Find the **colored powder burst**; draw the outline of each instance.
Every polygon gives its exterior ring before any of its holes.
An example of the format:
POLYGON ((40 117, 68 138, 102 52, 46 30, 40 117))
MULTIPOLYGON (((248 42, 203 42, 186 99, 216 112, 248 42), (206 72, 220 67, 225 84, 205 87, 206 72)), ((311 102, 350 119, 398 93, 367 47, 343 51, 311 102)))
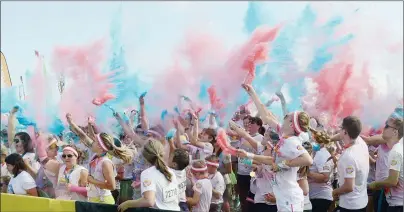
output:
POLYGON ((91 101, 96 98, 103 99, 110 94, 109 91, 115 86, 108 82, 109 74, 103 74, 101 70, 101 66, 104 61, 105 55, 104 42, 100 40, 84 46, 72 47, 56 47, 53 52, 52 65, 52 70, 57 73, 62 74, 68 79, 72 79, 71 84, 67 84, 59 103, 59 109, 60 117, 64 117, 66 113, 71 113, 74 120, 80 125, 85 125, 87 122, 87 117, 94 116, 96 107, 91 101))
MULTIPOLYGON (((270 62, 263 68, 259 68, 257 72, 258 77, 253 84, 260 96, 264 92, 275 92, 285 83, 290 83, 289 92, 290 100, 287 104, 289 111, 298 110, 301 106, 301 99, 305 87, 302 78, 312 75, 322 69, 322 67, 331 61, 333 57, 333 52, 335 48, 346 44, 353 38, 352 34, 341 38, 335 38, 334 31, 343 21, 342 17, 337 16, 332 18, 323 26, 316 26, 317 16, 309 4, 304 9, 298 20, 287 23, 280 31, 279 34, 272 44, 271 52, 269 54, 270 62), (302 48, 313 49, 313 58, 306 65, 300 61, 302 56, 296 55, 297 50, 302 48), (298 72, 301 70, 305 72, 298 72)), ((302 55, 307 58, 307 52, 302 55)), ((279 115, 280 111, 274 112, 279 115)))
MULTIPOLYGON (((317 84, 317 92, 313 98, 316 101, 309 107, 315 107, 316 112, 311 111, 311 115, 316 116, 320 115, 322 113, 327 113, 332 117, 328 124, 331 126, 335 126, 339 120, 347 116, 356 114, 357 115, 362 112, 365 100, 370 99, 369 90, 373 89, 369 82, 370 78, 365 78, 367 74, 362 75, 358 74, 354 75, 354 68, 353 64, 346 61, 339 61, 338 63, 327 66, 312 79, 317 84)), ((362 72, 363 73, 367 72, 366 65, 362 72)))
POLYGON ((1 111, 2 113, 6 113, 10 112, 13 107, 17 105, 21 105, 22 103, 19 99, 19 94, 18 96, 19 89, 17 86, 14 86, 6 88, 1 88, 1 111))
POLYGON ((36 122, 38 127, 42 129, 46 129, 49 123, 49 117, 47 99, 50 95, 50 93, 47 84, 47 78, 45 74, 44 67, 44 63, 43 56, 36 51, 36 67, 33 74, 27 81, 27 85, 28 89, 27 94, 26 101, 29 106, 27 109, 27 115, 33 118, 36 122))

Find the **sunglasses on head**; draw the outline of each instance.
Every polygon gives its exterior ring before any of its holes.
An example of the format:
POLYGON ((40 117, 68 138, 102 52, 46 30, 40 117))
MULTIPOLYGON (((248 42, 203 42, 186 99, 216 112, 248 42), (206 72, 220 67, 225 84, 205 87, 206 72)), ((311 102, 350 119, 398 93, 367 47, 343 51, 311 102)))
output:
POLYGON ((74 156, 70 154, 67 155, 63 154, 62 157, 63 158, 72 158, 74 156))

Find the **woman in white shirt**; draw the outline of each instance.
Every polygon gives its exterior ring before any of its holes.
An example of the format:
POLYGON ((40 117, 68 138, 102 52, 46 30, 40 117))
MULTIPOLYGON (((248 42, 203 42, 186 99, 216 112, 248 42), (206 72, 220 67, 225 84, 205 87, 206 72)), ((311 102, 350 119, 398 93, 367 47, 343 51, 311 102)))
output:
POLYGON ((51 179, 55 178, 52 183, 55 189, 55 193, 56 199, 72 200, 87 201, 87 192, 86 188, 88 175, 88 170, 78 164, 79 155, 76 148, 72 146, 64 146, 61 157, 63 162, 59 162, 55 157, 51 157, 50 151, 46 152, 44 143, 45 141, 44 137, 40 135, 38 138, 38 144, 37 149, 38 155, 42 164, 46 175, 48 176, 52 176, 51 179))
POLYGON ((220 212, 222 211, 223 201, 223 195, 225 191, 226 187, 224 179, 222 174, 218 171, 219 165, 219 159, 216 155, 211 155, 206 158, 207 169, 209 174, 208 178, 210 181, 212 185, 212 198, 209 212, 220 212))
POLYGON ((180 211, 179 202, 179 192, 178 183, 175 174, 166 165, 163 160, 164 155, 163 146, 159 141, 149 138, 149 142, 143 147, 142 155, 152 166, 141 173, 141 188, 142 198, 135 200, 129 200, 119 205, 118 211, 123 212, 129 208, 150 207, 163 210, 180 211))
POLYGON ((255 155, 251 153, 247 153, 243 150, 239 150, 240 156, 246 156, 251 159, 256 160, 261 163, 272 165, 273 169, 276 173, 272 182, 274 194, 275 194, 278 211, 303 211, 304 201, 304 197, 303 192, 296 180, 299 167, 311 165, 313 161, 311 157, 303 147, 302 145, 303 137, 301 134, 310 130, 309 123, 311 118, 304 112, 295 112, 287 114, 284 118, 282 125, 280 125, 273 114, 269 112, 261 102, 251 85, 243 84, 243 87, 251 97, 257 107, 259 115, 262 119, 264 123, 269 125, 273 129, 277 129, 278 133, 283 137, 274 148, 275 152, 275 157, 260 155, 255 155))
POLYGON ((193 197, 187 197, 187 202, 191 207, 192 205, 192 212, 208 212, 210 208, 210 206, 212 199, 212 192, 213 190, 212 185, 208 177, 207 167, 204 161, 202 160, 198 160, 200 161, 195 161, 192 163, 191 170, 192 175, 196 180, 193 187, 193 197))
POLYGON ((331 159, 331 155, 327 149, 327 145, 331 145, 331 141, 329 136, 325 132, 313 131, 312 136, 315 142, 320 145, 320 150, 316 152, 313 161, 313 165, 310 167, 308 175, 309 185, 309 194, 313 212, 320 212, 327 211, 331 204, 333 200, 332 193, 333 189, 331 180, 333 171, 335 165, 331 159))
POLYGON ((13 177, 10 181, 7 189, 8 193, 12 194, 23 195, 38 196, 36 185, 34 180, 31 175, 27 172, 27 166, 24 161, 22 157, 18 154, 17 153, 13 153, 6 157, 5 161, 7 165, 7 168, 10 173, 12 173, 13 177))
POLYGON ((40 165, 35 159, 35 156, 33 144, 31 136, 26 132, 21 132, 15 133, 16 119, 16 114, 19 108, 16 105, 10 112, 8 123, 8 138, 9 146, 11 149, 15 148, 15 152, 16 152, 21 155, 22 155, 24 161, 27 165, 27 172, 32 176, 34 177, 39 169, 40 165))
POLYGON ((126 163, 130 163, 134 158, 133 152, 125 148, 116 147, 113 137, 105 133, 94 134, 94 132, 90 132, 88 136, 80 127, 78 127, 73 121, 70 114, 66 114, 66 118, 73 132, 74 132, 80 137, 80 141, 84 143, 88 147, 90 147, 94 155, 89 165, 89 172, 90 176, 88 178, 89 188, 87 193, 89 201, 92 202, 108 204, 114 204, 115 201, 112 195, 111 191, 116 189, 116 184, 115 177, 117 175, 112 162, 107 156, 107 153, 122 160, 126 163))

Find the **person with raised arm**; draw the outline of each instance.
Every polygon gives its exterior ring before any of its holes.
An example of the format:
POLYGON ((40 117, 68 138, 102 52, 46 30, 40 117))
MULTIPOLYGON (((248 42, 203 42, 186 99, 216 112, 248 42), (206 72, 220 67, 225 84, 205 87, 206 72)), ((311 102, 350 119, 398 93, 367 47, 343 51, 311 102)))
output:
POLYGON ((9 147, 12 152, 16 152, 22 156, 24 161, 27 165, 27 172, 33 177, 35 177, 41 165, 35 159, 35 153, 34 148, 33 141, 30 135, 26 132, 21 132, 15 133, 16 121, 16 114, 20 108, 17 106, 10 111, 8 122, 8 141, 9 147))
POLYGON ((116 186, 116 180, 115 182, 116 173, 112 161, 107 157, 107 153, 117 158, 121 159, 126 163, 130 163, 134 158, 133 152, 121 147, 116 147, 113 137, 105 133, 100 133, 95 135, 94 138, 89 137, 83 130, 76 125, 72 119, 70 114, 66 114, 66 118, 72 130, 80 137, 81 141, 85 143, 86 146, 91 147, 92 152, 95 154, 91 160, 89 166, 89 172, 90 176, 88 178, 89 188, 87 193, 90 202, 93 202, 109 204, 114 204, 115 201, 110 190, 115 190, 116 186))
POLYGON ((262 155, 257 155, 241 150, 237 151, 240 157, 247 157, 260 163, 271 165, 276 174, 274 176, 272 182, 274 194, 275 194, 278 211, 303 211, 304 199, 303 192, 296 180, 299 167, 311 165, 313 161, 311 157, 301 144, 305 140, 309 140, 301 133, 306 133, 311 130, 309 125, 310 117, 304 112, 295 111, 295 112, 287 114, 284 119, 282 125, 280 125, 273 114, 267 110, 260 100, 251 85, 243 84, 243 87, 250 96, 257 107, 259 115, 262 119, 264 123, 268 124, 272 129, 276 129, 281 136, 281 141, 276 145, 274 157, 262 155))

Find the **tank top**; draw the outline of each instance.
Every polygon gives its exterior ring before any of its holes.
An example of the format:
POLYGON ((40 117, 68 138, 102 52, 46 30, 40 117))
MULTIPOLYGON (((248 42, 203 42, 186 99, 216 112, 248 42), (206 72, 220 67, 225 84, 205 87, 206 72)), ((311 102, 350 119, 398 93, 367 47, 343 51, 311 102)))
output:
POLYGON ((59 170, 58 175, 57 184, 55 190, 56 195, 56 199, 72 200, 85 201, 87 200, 87 198, 75 192, 69 192, 67 188, 67 184, 70 184, 75 186, 79 186, 79 182, 81 171, 85 169, 85 168, 79 165, 74 166, 73 169, 66 173, 65 174, 66 165, 62 165, 59 170))
MULTIPOLYGON (((98 181, 105 182, 105 179, 103 175, 102 164, 106 161, 107 161, 113 165, 112 161, 108 158, 108 157, 104 156, 92 160, 90 163, 90 174, 94 179, 98 181)), ((99 197, 102 202, 103 197, 109 196, 112 195, 110 190, 104 189, 102 189, 92 184, 90 184, 88 193, 88 197, 90 198, 99 197)), ((113 168, 114 176, 115 178, 117 174, 115 168, 113 168)))

